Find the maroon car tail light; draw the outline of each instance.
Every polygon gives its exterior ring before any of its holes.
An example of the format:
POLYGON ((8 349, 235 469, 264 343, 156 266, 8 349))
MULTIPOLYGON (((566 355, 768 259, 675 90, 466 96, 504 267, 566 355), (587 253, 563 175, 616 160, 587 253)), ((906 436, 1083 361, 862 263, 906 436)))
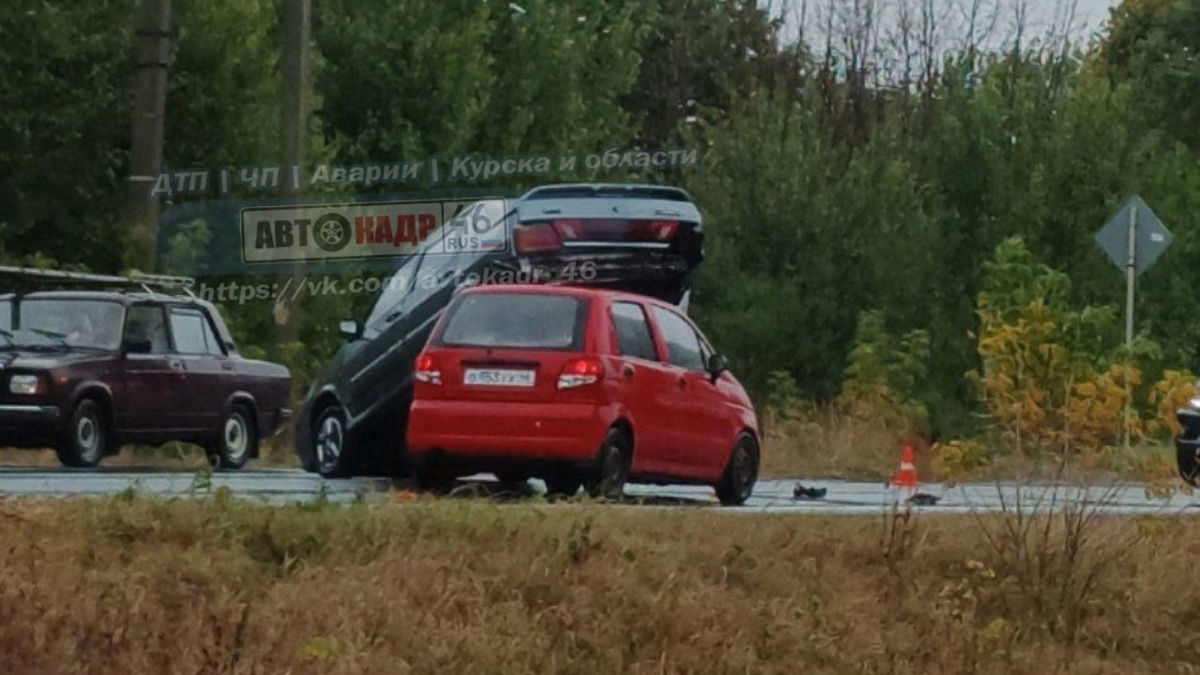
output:
POLYGON ((442 381, 440 369, 436 359, 430 353, 423 353, 416 359, 414 372, 414 376, 417 381, 434 385, 441 385, 442 381))
POLYGON ((566 363, 560 373, 557 385, 558 389, 566 389, 589 385, 597 382, 603 377, 604 369, 603 363, 598 359, 590 357, 575 358, 566 363))
POLYGON ((551 226, 547 224, 536 224, 517 229, 514 236, 517 253, 531 253, 556 250, 560 248, 561 244, 558 232, 551 226))

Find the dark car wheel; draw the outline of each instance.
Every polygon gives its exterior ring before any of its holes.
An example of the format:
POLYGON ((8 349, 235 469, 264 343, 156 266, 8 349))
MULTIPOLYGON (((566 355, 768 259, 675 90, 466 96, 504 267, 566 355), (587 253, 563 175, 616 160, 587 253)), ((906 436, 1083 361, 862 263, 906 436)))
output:
POLYGON ((632 457, 630 444, 624 433, 616 428, 612 428, 607 433, 598 453, 594 474, 587 482, 588 493, 591 497, 617 500, 623 496, 624 486, 629 477, 632 457))
POLYGON ((312 431, 313 443, 317 472, 323 477, 332 478, 349 476, 350 470, 350 459, 347 454, 345 417, 338 406, 330 406, 323 410, 314 424, 312 431))
POLYGON ((447 495, 453 491, 457 484, 457 475, 446 466, 431 458, 425 458, 418 462, 414 463, 413 474, 418 488, 439 495, 447 495))
POLYGON ((518 486, 526 483, 529 479, 529 475, 522 471, 510 469, 506 470, 497 470, 494 474, 499 482, 508 486, 518 486))
POLYGON ((1188 484, 1194 487, 1200 487, 1200 446, 1182 445, 1177 445, 1177 464, 1180 477, 1188 484))
POLYGON ((66 467, 83 467, 88 468, 97 466, 107 453, 109 441, 107 419, 103 410, 97 402, 91 399, 83 399, 75 407, 63 437, 56 450, 60 462, 66 467))
POLYGON ((758 476, 759 460, 759 452, 757 444, 753 437, 743 433, 738 439, 730 455, 726 469, 720 481, 715 487, 718 498, 722 505, 733 506, 744 504, 751 495, 758 476))
POLYGON ((574 497, 579 491, 583 482, 578 476, 570 475, 558 475, 556 476, 548 476, 543 479, 547 490, 546 495, 549 497, 562 497, 567 498, 574 497))
POLYGON ((217 438, 208 449, 208 456, 211 466, 220 469, 242 469, 249 458, 256 453, 258 441, 257 435, 252 424, 252 416, 244 406, 235 405, 223 416, 217 438))

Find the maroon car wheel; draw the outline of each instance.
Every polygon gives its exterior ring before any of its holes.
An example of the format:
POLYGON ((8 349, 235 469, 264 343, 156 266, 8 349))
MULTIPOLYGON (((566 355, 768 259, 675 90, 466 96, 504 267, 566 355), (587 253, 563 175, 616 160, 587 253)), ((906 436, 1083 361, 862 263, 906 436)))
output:
POLYGON ((93 399, 83 399, 76 406, 60 443, 56 449, 59 460, 64 466, 88 468, 97 466, 108 451, 108 436, 107 419, 102 408, 93 399))
POLYGON ((252 417, 247 409, 239 405, 230 409, 222 418, 217 438, 208 449, 209 461, 215 469, 241 469, 257 451, 257 436, 252 425, 252 417))

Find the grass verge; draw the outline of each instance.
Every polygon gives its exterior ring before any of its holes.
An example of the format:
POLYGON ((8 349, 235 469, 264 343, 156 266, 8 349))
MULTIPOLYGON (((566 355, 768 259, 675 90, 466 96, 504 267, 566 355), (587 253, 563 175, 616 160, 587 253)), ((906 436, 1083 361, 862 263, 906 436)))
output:
POLYGON ((1200 553, 1200 522, 1179 518, 1056 520, 1001 514, 993 519, 894 515, 883 518, 740 517, 718 509, 672 511, 592 505, 542 508, 440 500, 410 504, 262 506, 236 502, 221 492, 204 500, 154 501, 130 493, 114 499, 0 502, 0 672, 87 672, 492 673, 698 672, 815 673, 1186 673, 1200 651, 1200 591, 1190 580, 1200 553))

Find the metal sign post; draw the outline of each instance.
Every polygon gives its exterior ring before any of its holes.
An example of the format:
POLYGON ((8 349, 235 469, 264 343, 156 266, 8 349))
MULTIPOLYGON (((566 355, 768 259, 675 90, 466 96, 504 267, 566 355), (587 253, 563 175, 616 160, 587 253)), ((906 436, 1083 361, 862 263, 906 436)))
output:
POLYGON ((1137 209, 1128 209, 1128 255, 1126 268, 1127 284, 1126 313, 1126 349, 1132 349, 1133 335, 1133 322, 1134 300, 1136 268, 1136 247, 1137 209))
MULTIPOLYGON (((1128 351, 1132 351, 1134 331, 1133 326, 1135 277, 1152 265, 1172 241, 1172 235, 1140 197, 1135 196, 1130 198, 1104 227, 1096 234, 1096 241, 1112 261, 1126 272, 1126 346, 1128 351)), ((1124 423, 1124 445, 1127 449, 1130 444, 1131 418, 1131 389, 1127 378, 1124 423)))

